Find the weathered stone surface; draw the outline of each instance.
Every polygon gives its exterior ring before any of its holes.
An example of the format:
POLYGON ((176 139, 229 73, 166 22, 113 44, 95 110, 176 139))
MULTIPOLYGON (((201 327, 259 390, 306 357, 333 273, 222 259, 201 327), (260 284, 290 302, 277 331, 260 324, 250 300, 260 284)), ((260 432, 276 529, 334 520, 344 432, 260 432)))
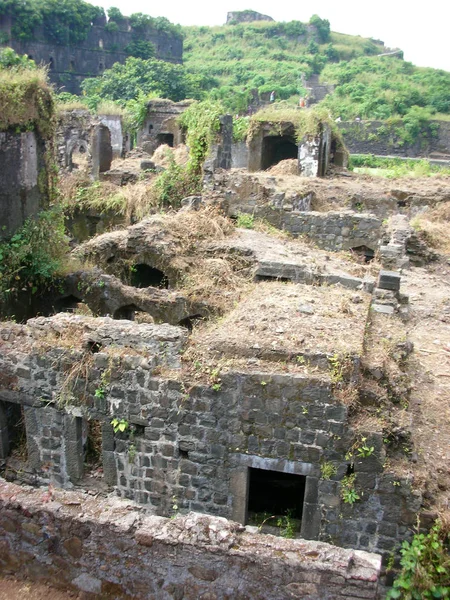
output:
POLYGON ((10 236, 23 225, 27 218, 35 216, 48 202, 48 198, 43 195, 39 188, 38 176, 40 171, 46 168, 44 162, 45 144, 34 131, 20 133, 10 132, 0 132, 0 239, 10 236))
POLYGON ((304 593, 309 600, 333 600, 337 598, 377 598, 381 556, 337 548, 325 543, 286 539, 247 533, 238 524, 219 518, 192 513, 172 520, 144 515, 129 503, 112 499, 103 500, 78 492, 53 492, 51 501, 42 506, 43 492, 24 489, 0 480, 0 509, 7 512, 15 527, 5 531, 0 559, 0 572, 18 572, 33 579, 45 575, 48 580, 73 591, 97 594, 110 592, 119 600, 131 597, 143 600, 150 597, 163 600, 169 592, 172 598, 190 597, 195 598, 252 598, 288 600, 304 593), (59 553, 49 552, 46 544, 33 544, 33 561, 25 549, 25 542, 17 532, 30 522, 37 525, 39 530, 47 531, 50 522, 53 544, 59 544, 67 530, 88 525, 89 533, 87 540, 89 550, 75 557, 68 551, 81 546, 68 540, 61 544, 59 553))

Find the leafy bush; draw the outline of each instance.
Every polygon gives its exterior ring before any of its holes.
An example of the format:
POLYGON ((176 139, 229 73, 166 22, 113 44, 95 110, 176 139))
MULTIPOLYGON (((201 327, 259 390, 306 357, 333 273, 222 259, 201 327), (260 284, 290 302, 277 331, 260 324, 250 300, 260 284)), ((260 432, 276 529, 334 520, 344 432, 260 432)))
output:
POLYGON ((215 135, 220 130, 220 116, 224 114, 224 107, 219 101, 207 100, 205 101, 191 104, 185 112, 180 115, 178 121, 182 128, 187 132, 186 143, 190 149, 189 168, 193 173, 199 173, 203 164, 215 135))
POLYGON ((125 19, 121 12, 118 8, 114 7, 111 7, 107 10, 107 14, 110 21, 115 21, 113 22, 119 23, 123 22, 125 19))
POLYGON ((134 40, 127 45, 124 50, 128 55, 145 60, 155 57, 155 46, 151 42, 144 40, 134 40))
POLYGON ((419 533, 414 536, 411 542, 404 541, 400 552, 402 556, 400 563, 401 570, 387 596, 388 599, 415 600, 440 599, 450 598, 450 558, 448 545, 449 539, 448 534, 444 532, 441 523, 438 521, 428 534, 419 533))
POLYGON ((28 219, 22 228, 15 233, 9 241, 0 244, 0 300, 7 298, 21 290, 28 289, 32 294, 37 292, 40 287, 47 286, 54 281, 69 251, 68 239, 64 232, 64 218, 61 209, 54 208, 40 213, 37 219, 28 219))
POLYGON ((324 43, 328 41, 330 34, 330 25, 329 21, 325 19, 321 19, 318 15, 314 14, 310 19, 309 23, 316 28, 320 43, 324 43))
POLYGON ((176 209, 180 208, 182 199, 193 194, 199 193, 201 186, 200 177, 185 166, 178 165, 175 161, 173 154, 169 154, 170 161, 167 169, 159 175, 154 184, 154 189, 155 199, 158 205, 162 208, 171 208, 176 209))
POLYGON ((52 43, 63 45, 77 44, 85 40, 93 21, 104 13, 103 9, 92 5, 81 0, 0 0, 0 15, 10 15, 13 19, 13 25, 12 32, 14 37, 24 40, 33 39, 36 27, 41 26, 46 40, 52 43))

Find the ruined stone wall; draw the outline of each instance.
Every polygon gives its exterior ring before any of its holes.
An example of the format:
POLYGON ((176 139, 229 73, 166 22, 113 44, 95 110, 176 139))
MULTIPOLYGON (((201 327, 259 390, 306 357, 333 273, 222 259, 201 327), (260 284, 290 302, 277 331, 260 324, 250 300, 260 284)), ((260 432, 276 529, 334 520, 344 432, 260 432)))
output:
POLYGON ((395 127, 388 127, 383 121, 371 121, 369 122, 343 122, 339 124, 346 145, 351 153, 356 154, 392 155, 403 157, 424 157, 444 155, 450 155, 450 123, 441 121, 435 121, 431 123, 438 126, 436 135, 422 133, 414 144, 404 143, 395 132, 395 127))
POLYGON ((111 142, 113 159, 121 157, 123 153, 124 147, 124 139, 123 124, 120 115, 99 115, 99 118, 102 124, 109 128, 111 138, 111 142))
POLYGON ((27 218, 35 215, 48 203, 48 199, 39 184, 42 173, 46 171, 46 166, 44 158, 46 145, 37 132, 33 131, 18 133, 12 131, 0 132, 0 239, 10 236, 23 225, 27 218))
POLYGON ((43 580, 65 590, 95 594, 96 598, 151 598, 158 599, 182 598, 193 600, 200 598, 249 600, 253 598, 287 600, 293 597, 306 597, 310 600, 359 599, 376 599, 378 595, 378 579, 380 571, 380 557, 366 552, 338 549, 323 543, 289 540, 246 533, 236 524, 222 519, 194 514, 172 520, 144 515, 137 507, 111 499, 103 501, 81 493, 44 493, 6 483, 0 479, 0 529, 1 533, 0 572, 4 574, 14 573, 35 580, 43 580))
POLYGON ((255 175, 241 172, 236 172, 226 177, 217 172, 207 183, 207 188, 221 193, 225 200, 224 205, 230 216, 234 217, 240 213, 250 213, 256 217, 264 219, 275 227, 285 230, 296 236, 306 236, 323 249, 336 251, 365 246, 376 249, 383 235, 383 220, 370 213, 358 213, 350 210, 325 212, 311 211, 314 195, 314 191, 283 191, 272 186, 269 179, 262 181, 255 175))
MULTIPOLYGON (((85 157, 85 169, 91 178, 98 179, 100 173, 109 170, 113 157, 113 151, 111 131, 107 124, 103 124, 102 119, 92 116, 89 111, 77 109, 60 113, 56 136, 56 140, 58 155, 58 162, 61 169, 71 171, 75 168, 74 153, 81 152, 85 157)), ((115 145, 117 150, 119 129, 115 121, 113 129, 115 145)))
POLYGON ((115 62, 124 63, 128 55, 125 51, 125 47, 135 40, 137 36, 141 39, 151 42, 155 47, 155 57, 169 62, 182 63, 183 44, 181 35, 169 33, 148 28, 143 31, 136 32, 131 27, 127 18, 119 24, 119 31, 110 31, 105 28, 106 22, 101 25, 92 25, 86 39, 82 42, 76 45, 67 46, 51 43, 46 39, 42 29, 38 28, 34 31, 33 38, 25 41, 14 38, 11 33, 12 24, 9 16, 1 15, 0 20, 0 31, 8 38, 0 45, 11 47, 20 54, 27 54, 38 64, 42 63, 50 66, 49 75, 50 81, 63 91, 79 94, 81 82, 87 77, 95 77, 101 75, 104 70, 112 67, 115 62))
POLYGON ((157 137, 166 134, 171 134, 173 137, 173 147, 183 142, 183 134, 175 119, 190 105, 191 101, 184 101, 175 103, 170 100, 152 100, 148 102, 147 112, 147 116, 141 129, 137 134, 137 144, 143 148, 143 150, 151 155, 160 144, 167 143, 157 137))
MULTIPOLYGON (((26 473, 30 483, 53 483, 58 486, 72 485, 82 478, 83 422, 96 419, 102 426, 102 454, 105 483, 115 486, 119 496, 146 505, 160 515, 169 516, 176 506, 183 511, 199 511, 247 522, 249 468, 296 474, 305 478, 305 494, 301 532, 302 538, 329 541, 342 546, 384 552, 392 549, 406 536, 420 506, 422 498, 412 492, 407 482, 383 473, 385 454, 381 435, 367 433, 367 444, 375 447, 371 457, 355 460, 356 483, 361 499, 355 506, 344 503, 340 495, 341 481, 349 466, 345 455, 356 439, 348 421, 347 409, 335 396, 328 376, 257 373, 231 373, 222 375, 219 390, 201 384, 188 389, 181 381, 158 374, 164 368, 179 369, 181 352, 186 339, 185 331, 178 327, 138 325, 128 321, 97 320, 63 315, 49 319, 40 318, 29 321, 29 326, 4 325, 1 332, 0 401, 24 406, 26 434, 30 460, 26 473), (83 344, 84 351, 61 345, 48 335, 52 332, 64 331, 83 344), (126 431, 113 434, 110 422, 113 417, 127 421, 126 431), (321 479, 321 465, 325 462, 335 465, 335 474, 328 480, 321 479), (74 367, 79 369, 76 380, 67 380, 74 367)), ((7 453, 7 440, 2 439, 0 445, 7 453)))
POLYGON ((305 235, 315 242, 320 247, 332 251, 346 250, 362 246, 366 246, 373 249, 377 247, 382 235, 382 221, 374 216, 354 213, 349 211, 320 213, 321 212, 293 212, 286 214, 283 221, 283 228, 294 235, 305 235))

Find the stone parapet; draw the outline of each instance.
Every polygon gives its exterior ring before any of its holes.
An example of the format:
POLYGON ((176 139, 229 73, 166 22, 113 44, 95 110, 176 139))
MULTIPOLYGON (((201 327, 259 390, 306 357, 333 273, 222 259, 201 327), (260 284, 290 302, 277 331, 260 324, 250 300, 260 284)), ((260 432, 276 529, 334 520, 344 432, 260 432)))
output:
POLYGON ((99 499, 80 492, 38 491, 9 484, 0 479, 0 573, 15 574, 39 581, 44 580, 62 589, 89 594, 89 598, 144 599, 166 600, 171 598, 224 600, 228 598, 247 600, 252 598, 286 600, 299 597, 314 600, 377 599, 381 557, 375 554, 339 548, 324 543, 302 540, 290 540, 244 532, 244 527, 225 519, 192 513, 172 519, 145 515, 139 508, 130 503, 111 498, 99 499))

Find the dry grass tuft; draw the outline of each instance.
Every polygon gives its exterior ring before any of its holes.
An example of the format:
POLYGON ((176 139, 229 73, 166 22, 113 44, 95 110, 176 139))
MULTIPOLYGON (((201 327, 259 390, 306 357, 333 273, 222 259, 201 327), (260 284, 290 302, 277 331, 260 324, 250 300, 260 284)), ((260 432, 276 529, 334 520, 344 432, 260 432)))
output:
POLYGON ((207 207, 198 211, 183 211, 166 214, 161 220, 161 224, 164 230, 171 234, 177 241, 180 246, 182 251, 196 251, 198 242, 206 240, 220 240, 232 234, 235 229, 231 220, 222 214, 214 207, 207 207))
POLYGON ((167 168, 170 165, 172 157, 177 165, 183 166, 187 164, 189 157, 189 151, 185 145, 181 144, 174 148, 172 148, 165 144, 163 144, 156 149, 151 158, 152 161, 158 166, 167 168))
POLYGON ((23 128, 27 130, 35 128, 47 139, 53 134, 53 125, 55 110, 53 91, 47 80, 47 68, 38 68, 36 69, 8 70, 0 70, 0 130, 6 130, 13 127, 23 128))
POLYGON ((76 110, 83 110, 89 112, 89 108, 84 104, 80 101, 73 101, 69 102, 58 102, 56 105, 56 110, 58 115, 71 111, 76 110))
POLYGON ((438 205, 434 208, 418 215, 412 220, 411 224, 428 245, 446 254, 450 253, 450 202, 445 202, 438 205))
POLYGON ((125 116, 125 110, 114 102, 112 101, 105 100, 100 102, 95 112, 99 115, 114 115, 125 116))

